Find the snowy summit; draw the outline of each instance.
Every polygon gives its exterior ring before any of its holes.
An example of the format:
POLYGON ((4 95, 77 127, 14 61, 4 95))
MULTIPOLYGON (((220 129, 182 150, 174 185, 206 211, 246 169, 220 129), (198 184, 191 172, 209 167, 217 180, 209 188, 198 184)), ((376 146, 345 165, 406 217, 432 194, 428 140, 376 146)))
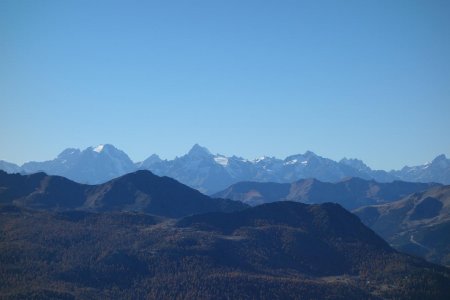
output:
POLYGON ((99 145, 92 150, 96 152, 99 153, 103 150, 104 146, 102 143, 101 145, 99 145))

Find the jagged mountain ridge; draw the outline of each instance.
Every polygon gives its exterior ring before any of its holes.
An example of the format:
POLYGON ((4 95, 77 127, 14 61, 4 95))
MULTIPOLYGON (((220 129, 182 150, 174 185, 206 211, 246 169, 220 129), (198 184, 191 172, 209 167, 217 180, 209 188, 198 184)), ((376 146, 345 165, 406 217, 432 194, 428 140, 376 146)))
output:
POLYGON ((197 144, 186 154, 171 160, 164 160, 154 153, 144 161, 135 163, 122 151, 109 144, 105 144, 83 150, 69 148, 63 151, 58 157, 53 160, 42 162, 29 162, 20 166, 0 161, 0 168, 10 173, 20 172, 29 174, 42 171, 52 175, 60 175, 81 183, 98 184, 140 169, 149 170, 158 175, 171 177, 204 193, 211 194, 222 190, 235 183, 242 181, 275 182, 288 183, 307 178, 314 178, 327 182, 336 182, 348 177, 359 177, 365 179, 373 179, 380 182, 390 182, 396 180, 419 182, 436 182, 444 184, 450 184, 450 160, 443 155, 439 156, 430 163, 421 166, 411 167, 405 167, 401 170, 393 171, 373 170, 360 160, 344 158, 339 162, 317 155, 309 150, 303 154, 291 155, 284 159, 272 157, 264 157, 254 160, 250 160, 235 156, 228 157, 220 154, 213 154, 207 149, 197 144))

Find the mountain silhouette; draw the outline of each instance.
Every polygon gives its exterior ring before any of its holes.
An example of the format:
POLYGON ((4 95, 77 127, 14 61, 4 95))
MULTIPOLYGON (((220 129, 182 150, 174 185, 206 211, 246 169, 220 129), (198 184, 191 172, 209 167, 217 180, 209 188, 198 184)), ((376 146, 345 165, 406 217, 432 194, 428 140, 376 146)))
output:
POLYGON ((247 205, 235 201, 220 199, 214 199, 202 194, 196 190, 188 187, 171 178, 157 176, 148 171, 138 171, 120 177, 99 185, 88 185, 80 184, 59 176, 49 176, 44 173, 38 173, 30 175, 10 174, 0 171, 0 203, 7 204, 14 204, 35 209, 60 210, 112 211, 131 211, 144 212, 167 217, 179 217, 192 214, 213 211, 228 211, 245 208, 247 205))

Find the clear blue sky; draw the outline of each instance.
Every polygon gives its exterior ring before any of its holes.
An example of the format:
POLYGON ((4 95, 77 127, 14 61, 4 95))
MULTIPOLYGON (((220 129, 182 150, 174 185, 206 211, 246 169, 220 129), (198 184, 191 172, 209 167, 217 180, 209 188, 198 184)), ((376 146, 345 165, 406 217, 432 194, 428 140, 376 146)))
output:
POLYGON ((66 147, 82 148, 103 143, 111 143, 128 153, 133 160, 140 161, 154 152, 167 159, 184 154, 195 142, 208 147, 212 152, 254 158, 264 154, 281 157, 310 150, 329 158, 355 157, 363 159, 370 167, 388 169, 423 163, 441 153, 450 155, 450 1, 377 0, 361 1, 231 1, 215 0, 195 1, 83 1, 1 0, 0 8, 0 159, 20 163, 31 160, 52 159, 66 147))

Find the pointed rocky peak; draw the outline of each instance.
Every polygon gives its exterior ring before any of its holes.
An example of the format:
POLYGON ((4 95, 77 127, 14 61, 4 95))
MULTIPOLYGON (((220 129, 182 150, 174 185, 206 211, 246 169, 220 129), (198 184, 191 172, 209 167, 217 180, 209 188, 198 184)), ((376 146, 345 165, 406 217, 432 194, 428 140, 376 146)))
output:
POLYGON ((438 156, 434 159, 433 159, 432 163, 443 162, 441 161, 446 161, 448 160, 445 154, 442 154, 438 156))
POLYGON ((152 155, 143 161, 144 162, 138 163, 138 166, 145 168, 150 168, 154 165, 159 163, 163 161, 158 155, 154 154, 152 154, 152 155))
POLYGON ((147 158, 144 162, 153 163, 162 161, 162 159, 156 154, 152 154, 151 156, 147 158))
POLYGON ((134 168, 134 164, 126 153, 123 151, 110 144, 101 144, 95 147, 93 146, 89 147, 82 151, 81 156, 82 158, 80 163, 84 164, 85 167, 89 168, 94 169, 99 172, 111 172, 109 171, 104 171, 107 169, 115 169, 118 173, 116 175, 121 175, 130 171, 134 168), (100 165, 93 166, 92 164, 94 161, 98 162, 100 165))
POLYGON ((211 152, 206 148, 199 145, 200 144, 195 144, 188 153, 187 155, 190 156, 197 157, 208 156, 212 156, 211 152))
POLYGON ((307 150, 309 151, 306 151, 303 155, 307 157, 317 157, 317 156, 314 152, 307 150))
POLYGON ((434 159, 431 164, 432 166, 436 166, 440 168, 450 168, 450 159, 447 159, 446 155, 445 154, 441 154, 434 159))

